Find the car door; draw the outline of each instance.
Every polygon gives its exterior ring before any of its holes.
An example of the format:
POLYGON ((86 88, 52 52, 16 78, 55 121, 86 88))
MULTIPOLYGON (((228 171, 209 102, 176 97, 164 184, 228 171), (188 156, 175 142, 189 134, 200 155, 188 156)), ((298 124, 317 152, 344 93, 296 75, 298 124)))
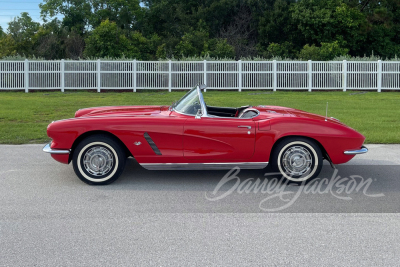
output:
POLYGON ((199 118, 191 117, 185 121, 184 128, 184 157, 193 160, 209 160, 221 162, 233 160, 245 160, 250 158, 254 155, 255 137, 255 122, 251 119, 217 118, 219 117, 203 117, 199 118))

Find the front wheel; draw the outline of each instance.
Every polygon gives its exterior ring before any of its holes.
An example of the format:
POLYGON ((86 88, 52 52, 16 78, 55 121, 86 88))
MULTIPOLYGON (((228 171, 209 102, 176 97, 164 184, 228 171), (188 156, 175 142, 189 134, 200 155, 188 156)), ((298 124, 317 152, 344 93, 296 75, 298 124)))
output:
POLYGON ((79 143, 75 149, 73 155, 73 167, 75 172, 79 179, 88 184, 93 185, 103 185, 112 183, 121 175, 124 169, 126 157, 124 151, 114 139, 104 135, 94 135, 88 137, 79 143))
POLYGON ((318 176, 322 168, 323 160, 321 149, 319 147, 315 142, 307 138, 295 137, 290 137, 280 142, 275 148, 271 156, 271 163, 273 170, 281 173, 288 180, 299 183, 309 180, 318 176))

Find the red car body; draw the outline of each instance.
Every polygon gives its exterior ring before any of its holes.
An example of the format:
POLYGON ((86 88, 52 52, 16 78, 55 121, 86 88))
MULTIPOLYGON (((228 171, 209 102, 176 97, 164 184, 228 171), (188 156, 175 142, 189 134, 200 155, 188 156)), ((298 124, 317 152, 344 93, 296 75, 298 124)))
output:
POLYGON ((260 106, 246 107, 258 111, 258 116, 246 119, 237 119, 217 117, 206 117, 199 119, 192 115, 185 115, 172 110, 167 106, 116 106, 81 109, 77 111, 74 118, 52 122, 48 127, 47 134, 52 140, 49 148, 53 151, 63 151, 67 150, 71 152, 63 154, 54 153, 50 155, 57 161, 67 164, 71 161, 71 156, 75 147, 83 138, 95 133, 105 133, 113 135, 122 143, 139 164, 148 169, 160 169, 159 164, 167 169, 169 165, 190 164, 227 163, 253 163, 262 167, 269 162, 272 149, 279 139, 290 136, 298 136, 312 139, 318 143, 326 158, 334 164, 339 164, 347 162, 353 158, 355 153, 344 153, 362 149, 365 138, 362 134, 332 118, 325 117, 290 108, 266 105, 260 106), (145 137, 146 132, 157 146, 160 153, 156 154, 151 144, 145 137))

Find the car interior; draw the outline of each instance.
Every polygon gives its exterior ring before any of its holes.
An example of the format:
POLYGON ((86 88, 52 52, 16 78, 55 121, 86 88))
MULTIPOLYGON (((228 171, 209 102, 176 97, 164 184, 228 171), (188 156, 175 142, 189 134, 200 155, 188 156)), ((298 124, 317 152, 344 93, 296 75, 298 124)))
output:
POLYGON ((252 118, 258 115, 258 111, 257 113, 254 109, 246 110, 252 106, 243 106, 238 108, 220 107, 206 106, 207 108, 207 113, 210 115, 218 117, 222 117, 241 118, 252 118))
MULTIPOLYGON (((206 107, 208 115, 217 117, 236 118, 251 118, 255 117, 260 113, 256 110, 252 109, 250 105, 237 108, 223 107, 219 107, 209 106, 204 103, 206 107)), ((204 85, 199 85, 200 90, 200 94, 201 94, 201 90, 205 89, 207 87, 204 85)), ((202 95, 200 99, 203 99, 202 95)))

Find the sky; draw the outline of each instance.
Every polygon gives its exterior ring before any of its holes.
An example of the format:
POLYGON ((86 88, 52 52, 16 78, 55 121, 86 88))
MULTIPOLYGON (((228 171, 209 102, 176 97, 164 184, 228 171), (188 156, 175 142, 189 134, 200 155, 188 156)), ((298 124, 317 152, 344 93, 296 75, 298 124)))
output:
POLYGON ((39 4, 43 1, 41 0, 0 0, 0 25, 5 32, 8 27, 8 22, 10 22, 14 17, 18 16, 23 12, 28 12, 31 17, 35 21, 42 23, 40 16, 40 11, 39 4))

